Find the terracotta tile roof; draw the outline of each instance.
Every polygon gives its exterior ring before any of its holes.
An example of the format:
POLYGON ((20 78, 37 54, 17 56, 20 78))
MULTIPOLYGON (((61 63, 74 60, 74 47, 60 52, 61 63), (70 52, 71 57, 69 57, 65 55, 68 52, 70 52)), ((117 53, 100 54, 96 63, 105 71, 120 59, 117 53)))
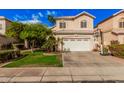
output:
POLYGON ((119 34, 124 34, 124 30, 121 30, 117 31, 113 31, 111 32, 118 35, 119 34))
POLYGON ((62 16, 60 17, 56 17, 59 18, 74 18, 76 16, 62 16))
POLYGON ((67 33, 80 34, 80 33, 83 34, 93 34, 94 33, 93 30, 88 31, 90 30, 60 30, 58 31, 53 31, 53 33, 58 34, 67 34, 67 33))

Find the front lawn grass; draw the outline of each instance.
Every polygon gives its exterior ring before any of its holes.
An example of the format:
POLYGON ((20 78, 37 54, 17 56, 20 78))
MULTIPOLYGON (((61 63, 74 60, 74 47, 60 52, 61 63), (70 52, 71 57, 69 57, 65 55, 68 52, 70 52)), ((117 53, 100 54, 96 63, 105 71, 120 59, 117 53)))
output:
POLYGON ((53 55, 43 55, 43 52, 39 51, 36 51, 33 53, 28 52, 30 53, 22 53, 28 55, 20 59, 16 59, 14 60, 10 63, 2 67, 50 67, 48 66, 57 67, 62 67, 63 65, 62 64, 61 55, 60 54, 58 55, 59 54, 53 55))

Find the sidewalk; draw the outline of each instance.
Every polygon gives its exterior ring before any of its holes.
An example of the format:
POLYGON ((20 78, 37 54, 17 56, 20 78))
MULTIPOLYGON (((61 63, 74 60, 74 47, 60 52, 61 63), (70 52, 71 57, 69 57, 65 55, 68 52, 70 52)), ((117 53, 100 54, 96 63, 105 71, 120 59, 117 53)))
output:
POLYGON ((62 82, 66 83, 70 82, 124 82, 124 67, 117 68, 113 67, 94 67, 96 68, 92 67, 49 67, 47 68, 44 67, 40 68, 0 68, 0 82, 16 82, 29 83, 27 82, 34 83, 32 82, 37 83, 43 82, 45 83, 50 82, 48 83, 55 82, 62 82))

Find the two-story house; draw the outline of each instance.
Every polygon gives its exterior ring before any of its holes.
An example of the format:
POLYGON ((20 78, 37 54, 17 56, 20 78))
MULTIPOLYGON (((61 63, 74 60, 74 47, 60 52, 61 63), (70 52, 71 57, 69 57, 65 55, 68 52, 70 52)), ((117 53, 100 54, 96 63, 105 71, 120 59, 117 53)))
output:
POLYGON ((3 16, 0 16, 0 34, 5 35, 5 33, 7 29, 7 28, 12 22, 8 19, 3 16))
POLYGON ((81 13, 74 16, 69 16, 57 17, 56 20, 56 27, 55 25, 52 29, 54 34, 57 40, 58 38, 63 42, 58 44, 58 50, 61 51, 92 51, 94 47, 94 34, 93 36, 94 28, 94 21, 93 23, 95 16, 92 15, 84 11, 84 12, 81 13))
POLYGON ((99 43, 99 45, 102 41, 103 45, 110 45, 111 43, 111 41, 117 41, 121 44, 124 44, 124 10, 122 10, 114 14, 108 18, 104 20, 97 24, 97 28, 96 26, 95 31, 101 32, 102 36, 101 34, 101 37, 97 37, 97 39, 96 39, 99 43), (102 39, 99 38, 103 37, 102 38, 102 39))

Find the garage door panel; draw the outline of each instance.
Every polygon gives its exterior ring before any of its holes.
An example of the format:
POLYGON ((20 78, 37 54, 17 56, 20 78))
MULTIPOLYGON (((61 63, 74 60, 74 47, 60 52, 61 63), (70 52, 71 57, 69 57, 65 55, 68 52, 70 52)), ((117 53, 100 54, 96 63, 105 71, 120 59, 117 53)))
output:
POLYGON ((64 41, 63 49, 66 51, 90 51, 91 49, 91 43, 90 39, 64 39, 63 43, 64 41))

